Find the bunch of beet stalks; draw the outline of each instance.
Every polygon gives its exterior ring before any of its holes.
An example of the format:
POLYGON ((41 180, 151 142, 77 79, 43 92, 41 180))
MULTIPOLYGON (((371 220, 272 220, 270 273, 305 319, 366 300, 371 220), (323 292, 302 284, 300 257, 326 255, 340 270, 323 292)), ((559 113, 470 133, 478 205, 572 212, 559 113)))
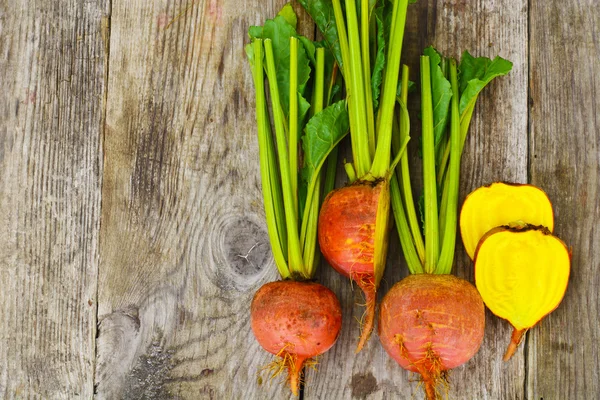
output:
POLYGON ((408 68, 400 64, 408 1, 300 0, 323 34, 323 42, 314 42, 296 33, 297 18, 289 4, 263 26, 250 28, 251 44, 246 47, 256 89, 256 109, 262 185, 267 225, 273 256, 282 280, 265 284, 255 295, 251 307, 251 326, 259 344, 277 358, 268 366, 273 375, 287 374, 291 391, 298 395, 304 367, 333 346, 341 328, 341 306, 332 291, 313 281, 320 255, 342 275, 351 279, 364 292, 366 307, 356 352, 363 348, 375 326, 377 290, 385 268, 392 217, 399 234, 400 242, 411 275, 395 285, 382 300, 378 321, 379 337, 384 348, 403 368, 420 374, 428 400, 439 397, 437 386, 444 381, 447 371, 468 361, 478 351, 484 333, 484 304, 473 284, 451 275, 456 237, 460 157, 478 93, 494 77, 506 74, 512 65, 504 59, 473 58, 466 52, 459 66, 455 60, 446 59, 430 46, 421 58, 420 80, 424 195, 416 202, 412 193, 406 148, 409 139, 410 123, 406 106, 411 86, 408 68), (349 180, 347 186, 333 190, 337 160, 337 145, 349 131, 353 161, 344 165, 349 180), (424 224, 419 223, 415 203, 419 204, 424 224))

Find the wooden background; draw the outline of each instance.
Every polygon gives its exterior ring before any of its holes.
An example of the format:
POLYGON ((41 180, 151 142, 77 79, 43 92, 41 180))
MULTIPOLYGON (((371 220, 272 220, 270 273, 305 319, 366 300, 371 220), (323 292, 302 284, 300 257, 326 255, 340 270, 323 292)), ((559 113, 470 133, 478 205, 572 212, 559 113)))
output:
MULTIPOLYGON (((0 399, 280 399, 292 397, 280 382, 258 384, 257 373, 272 358, 255 343, 249 327, 249 302, 260 285, 277 278, 266 235, 259 176, 252 79, 243 51, 248 27, 274 16, 285 1, 233 0, 0 0, 0 399)), ((511 332, 507 323, 487 313, 486 338, 476 358, 451 373, 450 399, 595 399, 600 397, 600 295, 600 146, 600 13, 596 0, 422 0, 410 6, 403 59, 415 68, 420 50, 433 43, 445 54, 457 56, 466 48, 476 55, 500 55, 515 62, 510 76, 494 82, 480 98, 463 158, 461 195, 493 180, 527 181, 545 188, 554 204, 557 234, 573 247, 572 270, 568 291, 560 307, 530 331, 515 357, 508 364, 500 361, 511 332)), ((386 356, 375 336, 361 354, 353 355, 362 309, 353 304, 362 299, 343 278, 324 265, 319 278, 337 293, 344 309, 343 333, 334 348, 320 359, 319 373, 309 372, 304 399, 418 399, 424 397, 416 381, 386 356)), ((382 293, 407 273, 394 235, 382 293)), ((459 244, 455 272, 472 281, 472 267, 459 244)), ((312 37, 315 29, 301 12, 302 32, 312 37)))

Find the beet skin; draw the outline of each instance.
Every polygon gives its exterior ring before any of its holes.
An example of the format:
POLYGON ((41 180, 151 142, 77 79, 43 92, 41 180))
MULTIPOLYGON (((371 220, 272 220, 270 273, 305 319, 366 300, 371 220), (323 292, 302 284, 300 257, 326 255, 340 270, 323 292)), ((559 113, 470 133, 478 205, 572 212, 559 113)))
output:
POLYGON ((334 269, 345 276, 355 280, 356 275, 365 274, 374 275, 374 244, 376 217, 382 185, 373 186, 369 183, 344 187, 330 193, 325 200, 320 212, 318 228, 318 238, 322 254, 334 269))
POLYGON ((290 387, 293 393, 297 396, 302 368, 304 362, 329 350, 335 342, 341 329, 342 313, 338 299, 332 291, 322 285, 311 282, 285 281, 277 281, 265 284, 256 292, 251 305, 251 327, 258 342, 267 351, 280 357, 281 361, 288 370, 290 387))
POLYGON ((376 182, 360 181, 332 192, 327 196, 321 208, 318 225, 318 238, 321 251, 328 263, 340 273, 354 281, 365 294, 366 311, 362 323, 362 331, 356 352, 362 349, 370 335, 374 325, 377 287, 385 266, 388 244, 389 220, 389 181, 381 180, 376 182))
POLYGON ((421 374, 428 399, 436 399, 435 387, 440 380, 444 379, 446 371, 461 365, 473 357, 479 349, 483 339, 485 322, 484 305, 481 297, 474 286, 468 282, 452 275, 413 274, 394 285, 381 302, 379 321, 379 332, 380 340, 387 353, 405 369, 421 374))

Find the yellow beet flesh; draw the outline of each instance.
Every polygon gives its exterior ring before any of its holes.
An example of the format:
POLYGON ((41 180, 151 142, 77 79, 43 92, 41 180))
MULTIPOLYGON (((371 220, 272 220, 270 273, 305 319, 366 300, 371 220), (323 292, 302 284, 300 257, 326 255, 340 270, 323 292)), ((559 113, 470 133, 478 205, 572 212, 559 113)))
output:
POLYGON ((520 223, 543 226, 553 232, 554 222, 552 206, 547 194, 541 189, 531 185, 496 182, 486 186, 480 187, 467 196, 461 210, 460 219, 460 225, 461 235, 464 247, 470 258, 474 259, 475 250, 480 239, 491 229, 499 226, 520 223))
POLYGON ((509 321, 515 330, 511 346, 504 359, 509 359, 522 338, 522 334, 556 308, 563 298, 567 287, 570 271, 570 253, 565 244, 543 227, 528 226, 524 229, 514 229, 503 227, 493 229, 481 239, 475 257, 475 274, 476 286, 486 305, 495 315, 509 321))

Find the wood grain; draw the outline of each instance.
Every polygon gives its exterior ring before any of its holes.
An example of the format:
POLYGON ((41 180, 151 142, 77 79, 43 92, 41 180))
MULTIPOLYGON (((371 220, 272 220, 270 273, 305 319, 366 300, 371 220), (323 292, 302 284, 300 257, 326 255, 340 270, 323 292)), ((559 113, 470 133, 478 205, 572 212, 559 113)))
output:
POLYGON ((289 398, 289 390, 279 383, 258 385, 258 371, 272 360, 272 356, 261 349, 252 336, 249 323, 249 303, 260 284, 277 279, 267 237, 259 179, 253 83, 244 52, 248 27, 273 17, 284 3, 224 1, 185 2, 159 1, 113 1, 110 42, 110 67, 102 214, 97 385, 97 399, 131 398, 159 399, 176 398, 199 399, 289 398))
MULTIPOLYGON (((418 81, 418 58, 424 48, 432 44, 445 55, 459 57, 465 49, 475 56, 502 56, 514 62, 514 67, 509 76, 492 83, 480 96, 472 122, 462 161, 461 180, 461 203, 465 195, 478 186, 498 180, 527 182, 527 1, 511 2, 510 8, 505 2, 428 1, 409 5, 403 57, 411 68, 411 80, 418 81)), ((352 293, 348 283, 327 266, 322 273, 322 280, 337 293, 345 310, 342 335, 332 352, 324 355, 319 372, 311 375, 305 398, 321 399, 326 392, 336 399, 348 398, 359 399, 420 398, 424 393, 416 381, 418 377, 403 370, 385 354, 375 333, 367 348, 356 356, 352 354, 358 334, 357 318, 362 316, 362 308, 353 304, 363 302, 360 293, 352 293)), ((479 352, 470 362, 450 372, 449 398, 482 399, 524 399, 525 364, 522 352, 509 364, 502 364, 502 356, 510 336, 510 328, 487 311, 485 339, 479 352)), ((384 293, 407 272, 399 247, 398 238, 394 235, 391 239, 387 269, 380 293, 384 293)), ((454 273, 473 282, 472 264, 459 244, 455 264, 454 273)), ((412 137, 419 136, 419 97, 414 95, 410 100, 412 137)), ((420 182, 421 169, 418 158, 414 156, 412 170, 420 182)), ((416 154, 418 140, 412 140, 412 154, 416 154)), ((414 188, 418 193, 421 185, 417 183, 414 188)))
MULTIPOLYGON (((274 358, 259 347, 249 328, 249 305, 255 291, 264 283, 278 279, 267 239, 262 202, 254 112, 254 88, 244 52, 248 27, 273 17, 286 1, 186 0, 0 1, 0 197, 0 399, 292 399, 282 380, 271 381, 259 371, 274 358)), ((547 191, 554 205, 556 233, 573 248, 571 282, 562 305, 530 331, 517 354, 508 364, 500 361, 511 332, 507 323, 488 313, 485 341, 476 357, 450 374, 449 399, 594 399, 600 392, 600 336, 598 291, 600 195, 600 106, 595 97, 600 94, 600 18, 595 0, 578 0, 573 2, 429 0, 410 5, 403 55, 417 81, 418 54, 431 43, 446 55, 459 56, 464 49, 478 56, 502 55, 515 63, 511 74, 492 83, 480 97, 463 157, 461 199, 475 187, 497 180, 532 182, 547 191)), ((424 395, 415 378, 399 368, 382 349, 375 333, 362 353, 354 356, 363 296, 326 265, 317 278, 337 294, 344 310, 342 334, 332 350, 319 358, 318 371, 308 371, 304 399, 418 399, 424 395)), ((392 233, 388 266, 379 294, 383 294, 407 273, 396 235, 392 233)), ((459 243, 455 274, 473 281, 472 266, 459 243)), ((313 38, 314 26, 294 1, 302 33, 313 38)), ((414 138, 418 137, 418 94, 410 102, 414 138)), ((416 183, 421 172, 417 157, 412 160, 416 183)), ((413 155, 419 141, 409 144, 413 155)))
POLYGON ((597 117, 600 113, 600 64, 600 15, 596 1, 591 0, 571 2, 552 1, 543 3, 533 2, 531 11, 530 64, 530 166, 531 182, 545 189, 554 205, 555 219, 555 233, 572 248, 572 270, 568 288, 561 306, 529 331, 527 392, 530 399, 578 399, 597 398, 600 391, 600 359, 598 345, 600 338, 600 325, 598 321, 600 306, 598 269, 600 265, 600 231, 597 224, 600 219, 600 122, 597 117))
MULTIPOLYGON (((475 56, 486 56, 492 58, 499 55, 513 62, 513 68, 508 76, 498 78, 485 88, 478 100, 462 160, 461 175, 460 205, 468 193, 480 186, 499 180, 526 183, 528 178, 527 103, 528 57, 528 4, 526 0, 512 1, 481 1, 473 2, 459 0, 450 2, 437 2, 436 22, 432 42, 437 43, 444 54, 453 54, 458 57, 465 49, 475 56)), ((524 389, 527 366, 522 347, 509 363, 503 363, 502 358, 508 344, 512 327, 486 310, 486 328, 484 341, 479 352, 469 363, 453 371, 450 391, 458 398, 491 399, 526 399, 524 389)), ((457 275, 474 282, 473 266, 459 240, 454 270, 457 275)))
POLYGON ((71 0, 63 2, 0 1, 0 138, 0 277, 0 399, 90 399, 93 395, 93 381, 96 315, 96 300, 102 159, 101 138, 102 102, 105 92, 105 55, 101 29, 108 2, 71 0))

